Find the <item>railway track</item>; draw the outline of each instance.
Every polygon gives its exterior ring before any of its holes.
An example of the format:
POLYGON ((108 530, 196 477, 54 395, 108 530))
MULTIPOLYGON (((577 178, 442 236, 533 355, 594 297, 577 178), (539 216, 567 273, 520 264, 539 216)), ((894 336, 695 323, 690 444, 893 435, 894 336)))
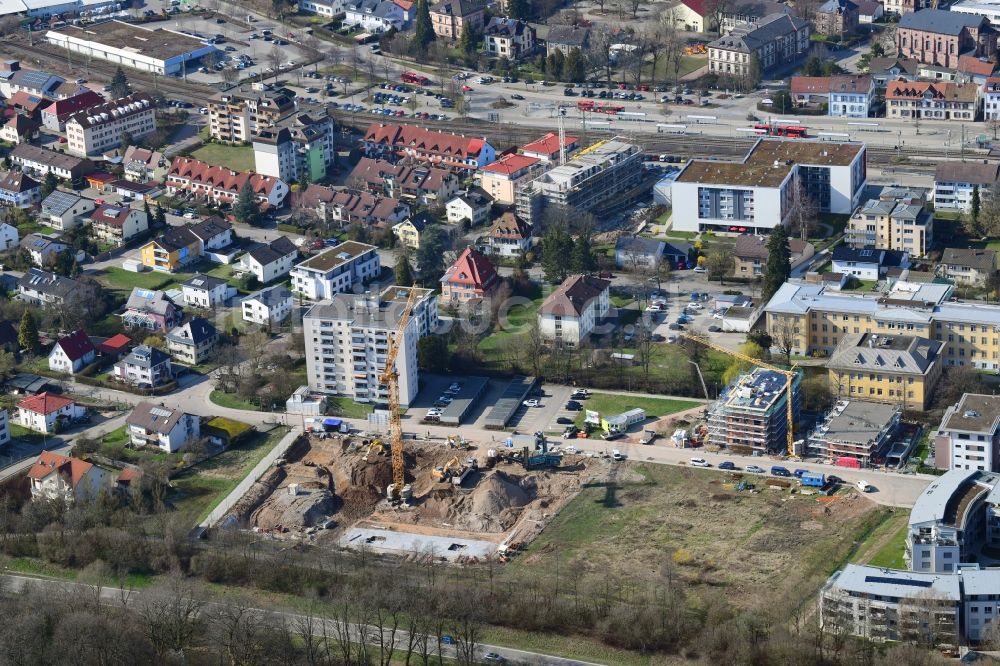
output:
MULTIPOLYGON (((646 152, 655 154, 664 153, 687 158, 739 158, 746 154, 756 139, 705 135, 673 135, 619 128, 618 133, 642 145, 646 152)), ((29 44, 21 34, 7 36, 2 42, 7 49, 27 60, 45 62, 45 67, 74 78, 85 74, 111 79, 117 68, 117 64, 92 58, 87 64, 79 53, 67 58, 64 50, 43 43, 29 44)), ((443 131, 487 137, 496 146, 521 145, 537 138, 539 134, 552 129, 551 123, 534 126, 496 123, 467 118, 444 121, 421 121, 425 126, 443 131)), ((898 149, 868 144, 869 164, 878 167, 900 167, 917 172, 933 171, 937 162, 956 159, 956 151, 941 148, 903 146, 898 149)), ((166 98, 190 102, 200 106, 219 91, 211 86, 135 70, 128 70, 129 80, 139 87, 153 89, 166 98)), ((332 110, 332 114, 339 122, 362 133, 376 118, 370 115, 332 110)), ((573 134, 578 135, 582 144, 609 137, 609 132, 590 129, 574 130, 573 134)), ((965 158, 998 162, 1000 158, 980 150, 965 151, 965 158)))

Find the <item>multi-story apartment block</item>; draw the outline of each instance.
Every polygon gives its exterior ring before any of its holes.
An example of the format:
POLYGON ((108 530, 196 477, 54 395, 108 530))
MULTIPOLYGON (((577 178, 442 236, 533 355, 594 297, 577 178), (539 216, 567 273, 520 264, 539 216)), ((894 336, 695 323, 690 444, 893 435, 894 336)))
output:
POLYGON ((947 120, 952 119, 971 121, 977 118, 979 99, 979 85, 972 83, 890 81, 885 92, 886 118, 902 118, 947 120))
POLYGON ((927 9, 904 14, 900 20, 896 34, 896 46, 900 57, 917 59, 921 63, 952 68, 958 67, 960 55, 991 58, 996 50, 997 37, 988 20, 981 16, 948 11, 941 9, 927 9))
POLYGON ((160 350, 143 344, 134 348, 130 354, 114 365, 112 376, 119 381, 141 388, 154 388, 170 382, 173 378, 173 374, 169 354, 160 350))
POLYGON ((867 152, 864 144, 809 141, 762 140, 755 144, 744 159, 735 161, 689 160, 671 186, 674 229, 685 231, 706 231, 766 234, 779 224, 788 224, 798 191, 802 189, 821 211, 849 215, 859 203, 867 181, 867 152))
POLYGON ((496 160, 496 150, 483 138, 469 137, 434 131, 410 125, 374 123, 368 127, 363 138, 364 153, 370 157, 382 157, 389 159, 408 157, 416 161, 427 162, 437 166, 471 170, 479 169, 496 160))
POLYGON ((430 13, 435 34, 442 38, 456 40, 460 39, 464 30, 471 30, 474 34, 482 31, 484 23, 485 4, 479 0, 444 0, 431 6, 430 13))
POLYGON ((525 155, 507 154, 502 156, 496 161, 483 167, 479 173, 481 187, 496 203, 504 205, 513 205, 516 201, 517 188, 526 184, 539 176, 545 170, 545 163, 538 158, 525 155))
POLYGON ((545 207, 550 206, 560 209, 584 211, 599 215, 615 209, 625 203, 624 196, 642 180, 643 151, 640 147, 617 138, 599 142, 581 151, 563 165, 557 166, 539 176, 522 187, 516 188, 516 212, 526 222, 533 225, 545 207))
POLYGON ((329 299, 356 286, 360 286, 379 276, 381 269, 380 258, 376 247, 352 241, 348 241, 297 264, 290 272, 293 291, 311 300, 329 299))
POLYGON ((809 49, 810 22, 782 13, 776 13, 767 16, 752 24, 738 27, 729 34, 709 43, 709 71, 720 76, 747 78, 754 74, 754 68, 759 65, 759 76, 769 77, 779 70, 790 67, 804 58, 809 49))
POLYGON ((831 389, 837 397, 850 398, 901 405, 907 409, 925 409, 929 403, 933 389, 941 375, 943 366, 939 355, 944 343, 940 341, 906 335, 879 335, 867 333, 857 334, 850 333, 845 335, 827 363, 831 389))
POLYGON ((415 398, 418 389, 417 340, 432 333, 438 326, 436 296, 431 289, 419 289, 409 322, 400 334, 396 331, 412 287, 389 287, 379 295, 335 294, 332 299, 316 303, 303 317, 308 383, 312 390, 349 396, 359 402, 385 403, 388 391, 378 380, 385 367, 390 341, 401 335, 395 369, 398 374, 400 404, 406 406, 415 398))
MULTIPOLYGON (((781 373, 761 368, 757 368, 736 379, 731 386, 726 388, 708 414, 709 441, 714 445, 727 448, 735 453, 748 454, 755 452, 762 454, 784 452, 787 447, 787 432, 789 425, 787 421, 788 377, 781 373)), ((793 380, 792 391, 793 422, 797 422, 801 404, 801 374, 796 373, 793 380)))
POLYGON ((88 159, 77 157, 56 151, 25 143, 20 143, 11 151, 10 156, 15 164, 21 166, 24 171, 42 177, 51 172, 61 179, 76 182, 95 170, 95 164, 88 159))
POLYGON ((927 486, 915 502, 911 511, 904 558, 911 571, 938 573, 954 573, 959 565, 972 561, 984 545, 995 547, 1000 544, 1000 495, 1000 474, 977 470, 973 471, 955 468, 947 472, 927 486))
POLYGON ((820 456, 836 465, 866 467, 876 464, 884 464, 899 427, 902 411, 902 406, 861 400, 839 400, 822 421, 811 433, 807 442, 807 450, 810 455, 820 456))
POLYGON ((892 570, 878 567, 850 564, 833 574, 822 589, 820 596, 820 620, 825 631, 842 635, 854 635, 876 642, 911 642, 943 648, 955 648, 962 640, 960 628, 961 604, 960 576, 940 576, 932 574, 892 570))
MULTIPOLYGON (((933 200, 935 210, 955 210, 967 213, 970 212, 974 192, 978 188, 981 203, 988 196, 990 191, 1000 179, 1000 164, 995 163, 957 162, 940 163, 936 168, 933 200)), ((1000 92, 996 98, 1000 101, 1000 92)))
POLYGON ((946 410, 934 440, 935 459, 939 468, 946 465, 948 469, 1000 472, 1000 396, 965 393, 957 403, 946 410))
POLYGON ((87 108, 70 116, 65 125, 69 153, 83 157, 100 155, 111 149, 121 146, 123 137, 127 134, 134 139, 139 139, 156 131, 155 105, 149 94, 144 92, 137 92, 120 99, 87 108))
POLYGON ((765 307, 768 331, 776 341, 776 347, 791 348, 796 355, 831 354, 846 334, 869 333, 881 335, 912 335, 944 342, 940 355, 945 366, 970 366, 981 370, 1000 371, 1000 305, 949 302, 953 287, 946 284, 896 282, 887 294, 852 294, 829 291, 822 285, 790 281, 784 284, 765 307))
POLYGON ((290 90, 283 88, 273 91, 249 91, 242 88, 220 95, 208 103, 210 135, 216 140, 233 143, 249 143, 256 132, 294 111, 296 107, 295 94, 290 90))
POLYGON ((869 248, 907 252, 911 256, 925 256, 933 238, 933 216, 925 207, 925 195, 922 190, 891 188, 886 188, 877 199, 870 199, 851 216, 845 231, 845 242, 853 248, 869 248))
POLYGON ((272 176, 289 183, 305 179, 313 183, 326 177, 328 167, 334 160, 333 138, 334 134, 334 123, 327 114, 299 113, 284 119, 278 123, 259 130, 253 137, 253 145, 256 171, 261 174, 272 176))
MULTIPOLYGON (((1000 77, 990 76, 984 83, 982 91, 983 109, 983 120, 988 122, 1000 119, 1000 77)), ((963 162, 962 166, 967 165, 963 162)))

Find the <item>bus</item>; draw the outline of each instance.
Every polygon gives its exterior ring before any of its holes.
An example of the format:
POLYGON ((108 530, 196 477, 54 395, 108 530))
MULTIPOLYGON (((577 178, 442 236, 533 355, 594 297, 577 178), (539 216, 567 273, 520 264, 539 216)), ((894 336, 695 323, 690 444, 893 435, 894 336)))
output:
POLYGON ((775 125, 763 123, 758 123, 753 126, 753 130, 758 131, 762 134, 773 136, 793 138, 807 138, 807 128, 803 126, 791 125, 775 125))
POLYGON ((401 82, 414 85, 425 86, 431 83, 431 80, 426 76, 410 71, 404 71, 401 76, 401 82))

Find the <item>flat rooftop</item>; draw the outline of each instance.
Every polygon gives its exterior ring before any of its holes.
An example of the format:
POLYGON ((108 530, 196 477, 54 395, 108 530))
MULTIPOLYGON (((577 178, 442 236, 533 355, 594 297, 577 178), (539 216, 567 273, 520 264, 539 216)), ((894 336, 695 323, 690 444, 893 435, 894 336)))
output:
POLYGON ((877 595, 883 597, 902 598, 925 597, 932 591, 935 599, 959 601, 961 597, 959 576, 952 574, 926 573, 895 570, 863 565, 848 564, 831 579, 836 587, 849 592, 877 595))
POLYGON ((755 144, 743 160, 733 161, 709 160, 692 160, 681 172, 675 182, 690 183, 700 183, 754 187, 778 187, 789 175, 795 164, 814 166, 849 166, 864 148, 864 144, 790 140, 762 139, 755 144))
POLYGON ((893 419, 897 411, 897 407, 892 405, 853 400, 843 407, 836 407, 833 416, 827 421, 827 432, 821 437, 826 440, 855 444, 866 445, 877 439, 879 435, 893 419))
POLYGON ((946 415, 945 421, 941 425, 941 430, 950 430, 979 433, 994 432, 1000 419, 1000 396, 966 393, 960 400, 955 409, 946 415))
POLYGON ((535 385, 536 377, 514 376, 487 416, 483 427, 490 429, 502 429, 506 427, 521 406, 522 402, 529 392, 535 385))
POLYGON ((108 21, 82 27, 68 26, 48 32, 67 36, 80 40, 98 43, 104 46, 124 50, 155 59, 165 60, 204 48, 208 45, 202 40, 177 32, 158 28, 151 30, 120 21, 108 21))
POLYGON ((457 395, 453 396, 452 401, 443 410, 440 417, 440 422, 445 425, 458 426, 484 394, 489 382, 489 378, 478 376, 466 376, 460 381, 461 387, 457 395))
POLYGON ((757 368, 753 371, 740 377, 732 388, 727 393, 724 404, 726 408, 751 409, 766 411, 772 407, 785 393, 787 384, 787 377, 781 373, 761 368, 757 368))
POLYGON ((295 268, 306 268, 317 271, 326 272, 335 268, 362 255, 370 250, 376 250, 375 246, 365 244, 354 241, 347 241, 337 246, 331 248, 296 265, 295 268))

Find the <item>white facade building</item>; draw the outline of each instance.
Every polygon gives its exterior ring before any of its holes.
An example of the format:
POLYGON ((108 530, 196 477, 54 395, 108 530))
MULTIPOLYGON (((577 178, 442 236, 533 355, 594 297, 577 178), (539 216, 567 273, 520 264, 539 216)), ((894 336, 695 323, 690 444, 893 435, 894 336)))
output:
POLYGON ((860 203, 867 180, 867 153, 864 144, 810 141, 762 140, 756 143, 744 159, 730 162, 715 160, 690 160, 671 186, 674 230, 695 232, 706 231, 741 233, 767 233, 779 224, 786 224, 795 204, 798 186, 802 186, 821 212, 851 214, 860 203))
POLYGON ((147 446, 155 446, 168 453, 175 453, 200 437, 200 417, 175 409, 171 409, 146 402, 142 402, 136 405, 126 421, 127 431, 131 444, 138 447, 147 446))
POLYGON ((68 151, 72 154, 83 157, 100 155, 111 149, 121 146, 123 135, 127 133, 134 139, 139 139, 156 131, 156 121, 155 106, 151 97, 146 92, 140 92, 78 112, 66 121, 66 134, 68 142, 68 151))
POLYGON ((288 289, 279 285, 250 294, 242 302, 242 320, 264 326, 281 323, 290 315, 294 306, 294 296, 288 289))
POLYGON ((350 290, 353 285, 362 285, 379 276, 381 269, 380 258, 376 247, 352 241, 348 241, 299 263, 291 270, 292 290, 311 300, 331 299, 334 295, 350 290))
POLYGON ((950 469, 995 472, 1000 472, 1000 396, 965 393, 957 404, 946 410, 934 441, 935 458, 939 461, 948 459, 950 469))
POLYGON ((226 280, 207 275, 197 274, 181 285, 184 304, 206 309, 224 306, 227 301, 236 294, 237 290, 229 285, 226 280))
POLYGON ((298 256, 298 251, 294 244, 285 236, 281 236, 269 243, 261 243, 254 246, 238 260, 234 268, 236 272, 248 272, 253 274, 262 285, 269 283, 288 274, 298 256))
POLYGON ((50 44, 90 57, 106 60, 127 67, 162 74, 172 75, 195 69, 185 64, 216 51, 215 47, 201 40, 179 32, 158 28, 152 30, 120 21, 114 20, 102 23, 95 23, 82 27, 68 26, 46 32, 46 38, 50 44))
POLYGON ((539 331, 543 337, 556 343, 571 346, 576 346, 593 332, 598 321, 607 315, 610 305, 610 281, 583 275, 568 277, 543 303, 538 312, 539 331))
POLYGON ((343 0, 332 0, 328 2, 313 0, 303 0, 299 6, 301 11, 329 17, 336 16, 344 12, 344 4, 343 0))
POLYGON ((979 163, 971 162, 952 162, 941 164, 936 167, 933 200, 935 210, 949 210, 970 213, 974 191, 978 188, 981 203, 985 201, 1000 177, 1000 166, 996 163, 979 163))
POLYGON ((7 223, 0 223, 0 251, 6 251, 18 247, 20 242, 19 240, 17 228, 7 223))
MULTIPOLYGON (((390 340, 395 336, 402 313, 412 287, 389 287, 380 296, 340 294, 314 305, 303 318, 309 389, 348 396, 359 402, 386 402, 386 387, 380 385, 379 376, 383 371, 390 340)), ((420 289, 409 322, 403 332, 396 363, 399 380, 399 399, 401 405, 408 405, 416 396, 418 389, 417 340, 438 327, 438 299, 432 290, 420 289)))

